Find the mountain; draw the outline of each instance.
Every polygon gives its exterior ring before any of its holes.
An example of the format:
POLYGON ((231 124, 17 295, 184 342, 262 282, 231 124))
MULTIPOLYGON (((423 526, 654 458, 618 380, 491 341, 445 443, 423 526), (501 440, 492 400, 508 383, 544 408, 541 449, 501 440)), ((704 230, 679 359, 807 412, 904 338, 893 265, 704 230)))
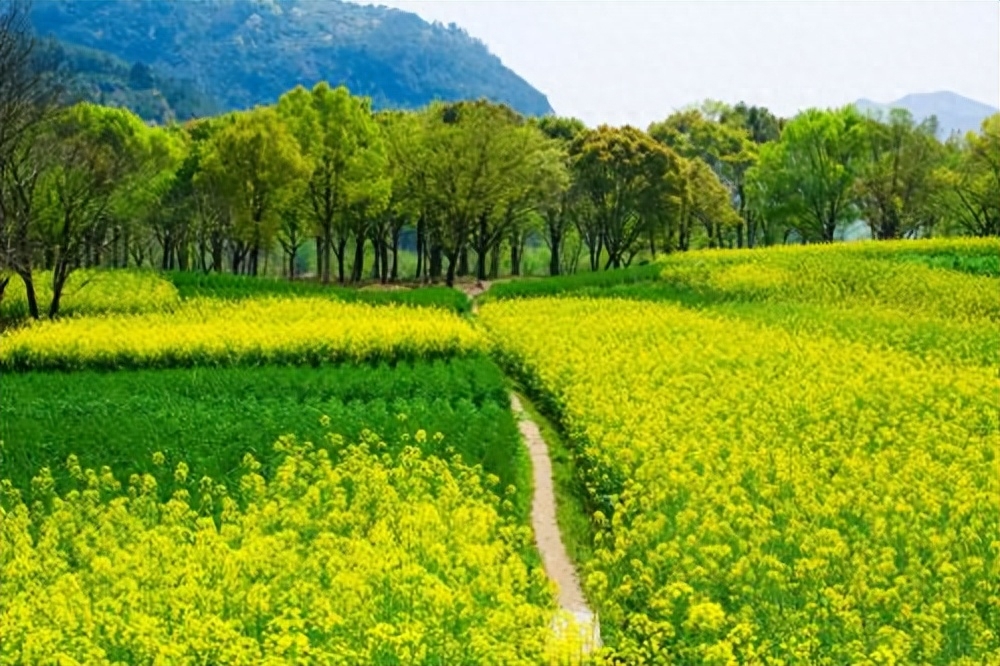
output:
POLYGON ((52 40, 42 41, 42 56, 39 61, 46 70, 64 73, 70 100, 85 100, 129 109, 147 120, 162 124, 215 114, 220 111, 219 104, 189 81, 173 79, 141 63, 132 64, 103 51, 52 40))
POLYGON ((954 132, 964 134, 969 131, 978 131, 984 119, 998 112, 999 109, 948 91, 911 94, 894 101, 884 104, 862 98, 853 104, 862 112, 875 111, 884 113, 893 108, 907 109, 918 123, 932 115, 937 116, 939 127, 938 137, 946 138, 954 132))
POLYGON ((376 108, 417 108, 435 99, 452 100, 482 97, 507 104, 525 115, 542 115, 553 112, 546 97, 505 66, 482 42, 453 25, 429 24, 415 14, 381 6, 364 6, 337 0, 33 0, 32 19, 37 33, 71 44, 106 52, 130 64, 140 63, 170 79, 189 81, 227 110, 275 102, 281 94, 299 84, 309 87, 322 80, 345 85, 354 93, 371 97, 376 108))

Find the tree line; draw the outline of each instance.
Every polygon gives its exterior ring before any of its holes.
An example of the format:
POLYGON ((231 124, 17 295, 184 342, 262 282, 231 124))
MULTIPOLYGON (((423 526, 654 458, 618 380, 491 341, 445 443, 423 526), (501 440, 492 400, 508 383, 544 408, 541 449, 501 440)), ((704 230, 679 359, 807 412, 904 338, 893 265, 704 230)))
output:
POLYGON ((646 129, 586 126, 576 119, 556 117, 524 118, 505 106, 484 101, 439 102, 417 111, 373 111, 369 100, 323 83, 286 92, 276 104, 168 126, 150 126, 128 111, 85 103, 69 104, 57 73, 41 66, 23 0, 8 0, 0 21, 0 296, 14 274, 24 281, 31 315, 40 316, 33 283, 38 270, 52 271, 52 300, 47 313, 55 317, 68 275, 79 267, 140 267, 259 274, 280 247, 283 275, 299 278, 304 247, 315 249, 315 277, 324 282, 453 281, 468 274, 484 280, 499 275, 502 263, 520 275, 527 246, 545 243, 551 274, 629 266, 638 258, 701 247, 750 247, 791 242, 830 242, 857 220, 865 220, 874 238, 885 239, 945 234, 1000 235, 1000 114, 985 121, 981 132, 939 142, 934 119, 919 123, 900 109, 883 118, 863 115, 854 108, 806 111, 787 121, 760 107, 712 102, 676 112, 646 129), (404 276, 399 263, 403 236, 415 249, 416 269, 404 276))

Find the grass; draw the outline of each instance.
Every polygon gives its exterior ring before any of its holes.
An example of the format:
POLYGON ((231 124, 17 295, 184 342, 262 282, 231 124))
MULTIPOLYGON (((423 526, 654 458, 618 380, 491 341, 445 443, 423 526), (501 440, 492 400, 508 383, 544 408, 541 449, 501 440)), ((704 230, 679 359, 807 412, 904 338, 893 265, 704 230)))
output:
MULTIPOLYGON (((304 440, 319 442, 330 429, 354 441, 366 430, 374 431, 395 449, 414 443, 419 428, 428 434, 420 449, 442 455, 459 454, 468 465, 481 464, 484 472, 500 477, 499 494, 508 485, 516 485, 515 512, 527 519, 530 503, 530 464, 513 418, 502 373, 485 357, 374 366, 280 367, 145 370, 105 373, 86 371, 66 374, 38 372, 4 376, 0 408, 0 478, 9 478, 20 490, 29 488, 32 477, 43 467, 51 467, 59 489, 68 488, 67 457, 75 453, 84 467, 110 466, 123 482, 132 474, 151 470, 153 452, 164 452, 168 465, 187 462, 193 478, 210 477, 233 487, 241 474, 240 463, 245 453, 253 453, 271 473, 276 460, 272 446, 279 436, 291 433, 304 440), (319 420, 325 415, 331 422, 325 428, 319 420), (441 442, 434 440, 436 431, 445 434, 441 442)), ((173 489, 167 485, 161 488, 166 497, 173 489)))
POLYGON ((623 269, 577 273, 572 275, 558 276, 535 280, 514 280, 496 283, 482 298, 483 302, 521 298, 527 298, 573 294, 584 294, 593 295, 625 286, 657 282, 662 268, 657 262, 623 269))

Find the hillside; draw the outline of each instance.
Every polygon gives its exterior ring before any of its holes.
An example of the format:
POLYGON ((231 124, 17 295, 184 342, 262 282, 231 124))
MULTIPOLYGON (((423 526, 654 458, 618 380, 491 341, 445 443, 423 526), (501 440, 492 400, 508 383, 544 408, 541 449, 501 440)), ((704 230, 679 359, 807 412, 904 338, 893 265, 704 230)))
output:
POLYGON ((146 119, 161 124, 214 114, 220 110, 218 103, 191 82, 168 77, 141 63, 130 64, 108 53, 55 40, 42 42, 45 56, 42 61, 46 67, 64 72, 67 76, 70 98, 127 108, 146 119))
POLYGON ((364 6, 333 0, 58 0, 35 0, 32 15, 37 32, 73 44, 104 51, 131 64, 141 63, 173 79, 190 80, 227 110, 274 102, 283 92, 299 84, 310 86, 321 80, 346 85, 354 93, 370 96, 377 108, 416 108, 436 99, 486 98, 506 103, 524 114, 539 115, 552 112, 546 97, 510 70, 480 42, 457 27, 427 23, 414 14, 384 7, 364 6))
POLYGON ((937 117, 939 125, 939 138, 946 138, 954 132, 963 134, 969 131, 978 131, 983 120, 987 117, 998 112, 999 109, 948 91, 911 94, 889 103, 879 103, 864 98, 855 102, 855 106, 862 111, 875 111, 884 112, 892 108, 902 108, 908 110, 918 122, 933 115, 937 117))

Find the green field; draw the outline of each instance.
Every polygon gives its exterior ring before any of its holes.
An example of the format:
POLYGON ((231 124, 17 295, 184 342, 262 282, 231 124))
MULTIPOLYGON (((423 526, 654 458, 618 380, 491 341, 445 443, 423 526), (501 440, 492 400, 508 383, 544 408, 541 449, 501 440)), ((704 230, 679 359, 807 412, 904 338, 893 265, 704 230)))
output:
MULTIPOLYGON (((121 480, 152 470, 152 454, 162 452, 170 465, 186 461, 194 478, 206 476, 235 488, 241 472, 241 460, 247 452, 255 456, 270 474, 279 461, 272 444, 282 435, 293 434, 303 441, 321 442, 329 430, 355 442, 366 429, 382 436, 391 454, 409 443, 428 453, 457 456, 500 478, 500 486, 517 485, 516 505, 520 516, 527 516, 529 475, 525 455, 510 411, 503 376, 487 358, 472 358, 373 366, 275 367, 68 373, 29 373, 4 377, 4 399, 0 405, 0 440, 4 440, 0 467, 17 488, 28 491, 31 479, 43 466, 52 469, 60 492, 68 488, 67 457, 74 453, 84 467, 110 466, 121 480), (425 441, 417 444, 413 437, 420 428, 428 434, 425 441), (440 442, 434 438, 435 433, 447 434, 440 442)), ((174 489, 169 483, 161 488, 166 499, 174 489)))

